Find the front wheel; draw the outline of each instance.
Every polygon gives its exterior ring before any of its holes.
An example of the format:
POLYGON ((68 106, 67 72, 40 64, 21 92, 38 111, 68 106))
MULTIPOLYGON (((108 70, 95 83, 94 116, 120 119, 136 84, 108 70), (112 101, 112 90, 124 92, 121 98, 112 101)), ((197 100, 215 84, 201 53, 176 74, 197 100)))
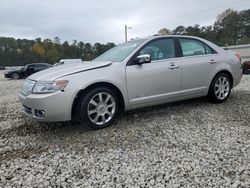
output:
POLYGON ((85 95, 79 98, 78 103, 76 114, 81 124, 86 124, 90 127, 94 129, 99 129, 107 127, 113 123, 113 122, 116 118, 118 114, 119 109, 119 105, 117 97, 115 92, 108 88, 103 87, 101 88, 96 88, 90 91, 85 95))
POLYGON ((214 78, 212 82, 209 90, 208 97, 211 101, 218 103, 221 103, 227 100, 231 92, 231 90, 232 84, 230 79, 228 75, 224 73, 220 73, 214 78))
POLYGON ((20 75, 17 73, 13 73, 12 72, 11 77, 13 80, 17 80, 20 79, 20 75))

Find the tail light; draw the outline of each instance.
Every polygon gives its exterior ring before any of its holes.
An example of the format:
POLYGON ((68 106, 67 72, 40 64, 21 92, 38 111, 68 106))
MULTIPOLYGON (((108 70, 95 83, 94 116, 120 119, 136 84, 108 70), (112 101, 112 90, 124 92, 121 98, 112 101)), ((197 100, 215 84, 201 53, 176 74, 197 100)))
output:
POLYGON ((241 62, 241 57, 240 53, 236 53, 235 55, 241 62))

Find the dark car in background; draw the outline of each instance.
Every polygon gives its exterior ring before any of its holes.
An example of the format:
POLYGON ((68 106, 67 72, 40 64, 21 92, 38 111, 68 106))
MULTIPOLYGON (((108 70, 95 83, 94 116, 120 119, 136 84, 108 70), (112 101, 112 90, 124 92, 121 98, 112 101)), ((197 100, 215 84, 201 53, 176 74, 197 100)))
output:
POLYGON ((250 61, 245 61, 243 64, 243 73, 246 74, 250 74, 250 61))
POLYGON ((0 66, 0 70, 5 70, 6 69, 5 66, 0 66))
POLYGON ((52 65, 47 63, 35 63, 33 64, 29 64, 24 67, 23 67, 16 69, 9 70, 4 73, 5 78, 10 78, 16 80, 23 78, 25 78, 33 74, 34 73, 47 69, 51 67, 52 67, 52 65))

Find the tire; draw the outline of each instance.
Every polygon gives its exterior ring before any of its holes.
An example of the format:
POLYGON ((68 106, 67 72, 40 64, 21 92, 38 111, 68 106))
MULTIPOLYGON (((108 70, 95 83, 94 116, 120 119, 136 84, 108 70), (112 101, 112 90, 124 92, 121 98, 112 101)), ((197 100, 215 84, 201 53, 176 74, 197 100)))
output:
POLYGON ((17 73, 13 73, 12 72, 11 77, 13 80, 17 80, 20 79, 20 75, 17 73))
POLYGON ((208 98, 211 101, 217 103, 221 103, 226 101, 230 95, 232 86, 232 82, 230 78, 227 74, 223 73, 218 73, 220 74, 216 75, 211 84, 209 89, 208 98))
POLYGON ((99 87, 88 91, 87 94, 83 95, 78 99, 75 113, 78 121, 83 125, 87 125, 89 127, 93 129, 100 129, 105 128, 111 125, 117 117, 119 113, 119 101, 115 92, 112 90, 108 88, 104 87, 99 87))

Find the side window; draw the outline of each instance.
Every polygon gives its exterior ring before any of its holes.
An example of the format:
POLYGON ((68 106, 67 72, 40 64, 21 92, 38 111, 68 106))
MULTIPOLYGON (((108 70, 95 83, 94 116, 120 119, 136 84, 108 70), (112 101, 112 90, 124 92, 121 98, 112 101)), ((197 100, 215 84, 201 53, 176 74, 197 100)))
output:
POLYGON ((44 68, 48 68, 48 66, 44 64, 40 64, 39 67, 39 68, 43 69, 44 68))
POLYGON ((184 57, 191 56, 202 55, 209 54, 213 54, 213 53, 212 49, 203 43, 199 41, 191 39, 180 39, 180 41, 182 49, 183 55, 184 57))
POLYGON ((209 47, 206 45, 205 46, 206 54, 214 54, 213 50, 209 47))
POLYGON ((29 70, 34 69, 34 65, 28 65, 27 69, 29 70))
POLYGON ((162 39, 154 41, 153 41, 149 43, 142 49, 141 48, 140 55, 147 54, 148 54, 151 56, 151 60, 153 61, 165 59, 174 58, 175 56, 175 48, 173 39, 162 39))
POLYGON ((47 66, 43 64, 35 64, 35 71, 39 71, 44 69, 48 67, 47 66))
POLYGON ((34 70, 37 71, 39 71, 41 68, 40 64, 35 64, 34 66, 34 70))

